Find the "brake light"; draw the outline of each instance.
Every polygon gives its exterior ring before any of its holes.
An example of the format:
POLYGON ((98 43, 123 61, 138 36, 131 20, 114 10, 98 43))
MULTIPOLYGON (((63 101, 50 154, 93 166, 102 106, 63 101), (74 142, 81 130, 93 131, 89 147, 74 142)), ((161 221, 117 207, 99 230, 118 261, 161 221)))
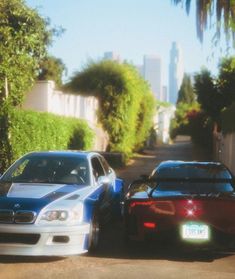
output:
POLYGON ((145 228, 151 229, 155 229, 156 227, 156 223, 150 222, 144 222, 143 224, 145 228))
POLYGON ((200 201, 196 200, 191 200, 191 199, 189 200, 185 200, 181 201, 180 205, 180 215, 185 217, 192 218, 197 218, 201 216, 203 212, 202 207, 202 205, 200 201))
POLYGON ((144 206, 150 206, 156 203, 155 201, 134 201, 130 203, 130 207, 132 207, 132 208, 139 205, 144 206))

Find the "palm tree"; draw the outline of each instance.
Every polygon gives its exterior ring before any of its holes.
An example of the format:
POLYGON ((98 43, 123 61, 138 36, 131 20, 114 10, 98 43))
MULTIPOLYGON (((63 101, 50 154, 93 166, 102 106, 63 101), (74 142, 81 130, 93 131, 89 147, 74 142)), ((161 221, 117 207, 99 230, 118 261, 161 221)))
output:
MULTIPOLYGON (((216 36, 219 40, 220 34, 221 25, 223 26, 228 40, 229 38, 229 34, 231 30, 233 37, 233 41, 235 41, 235 35, 234 37, 235 27, 235 0, 196 0, 196 17, 197 35, 201 42, 203 41, 203 31, 207 28, 208 22, 208 18, 209 18, 216 13, 216 20, 217 18, 216 27, 216 36)), ((192 0, 171 0, 176 5, 181 3, 185 8, 187 13, 189 13, 192 0)))

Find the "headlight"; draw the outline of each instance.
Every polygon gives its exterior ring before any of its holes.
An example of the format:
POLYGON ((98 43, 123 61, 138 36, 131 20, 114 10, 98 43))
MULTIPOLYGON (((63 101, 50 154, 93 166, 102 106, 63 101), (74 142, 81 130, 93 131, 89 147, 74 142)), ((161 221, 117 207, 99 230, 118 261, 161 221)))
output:
POLYGON ((69 215, 68 211, 62 210, 50 210, 52 211, 47 211, 42 215, 41 220, 52 221, 58 220, 60 221, 64 221, 68 219, 69 215))
POLYGON ((51 207, 46 208, 39 217, 38 223, 40 224, 44 224, 63 225, 67 224, 69 225, 73 225, 81 223, 83 218, 83 205, 81 202, 72 208, 68 209, 50 208, 51 207))

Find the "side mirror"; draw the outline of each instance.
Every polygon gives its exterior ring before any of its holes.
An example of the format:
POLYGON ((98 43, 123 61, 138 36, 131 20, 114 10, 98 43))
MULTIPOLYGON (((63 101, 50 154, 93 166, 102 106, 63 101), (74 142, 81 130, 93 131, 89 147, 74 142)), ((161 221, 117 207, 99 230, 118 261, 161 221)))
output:
POLYGON ((107 185, 111 183, 110 179, 108 177, 104 176, 100 176, 98 179, 98 184, 103 184, 107 185))

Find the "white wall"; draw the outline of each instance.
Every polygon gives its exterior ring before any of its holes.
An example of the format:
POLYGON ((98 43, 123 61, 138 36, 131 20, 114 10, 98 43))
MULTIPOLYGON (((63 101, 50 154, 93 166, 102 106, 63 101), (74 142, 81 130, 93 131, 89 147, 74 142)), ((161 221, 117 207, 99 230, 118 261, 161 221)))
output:
POLYGON ((95 143, 93 148, 98 151, 104 151, 108 143, 108 137, 106 133, 99 127, 97 127, 97 120, 98 100, 94 97, 87 97, 79 95, 64 93, 55 89, 55 85, 53 81, 38 81, 35 85, 31 91, 27 95, 23 104, 23 109, 28 109, 42 112, 46 112, 53 113, 59 115, 68 117, 72 117, 86 120, 88 124, 95 132, 96 136, 95 143))
POLYGON ((98 107, 98 100, 94 97, 83 97, 85 96, 64 93, 61 91, 55 90, 55 86, 53 81, 38 81, 35 85, 31 91, 27 95, 22 108, 29 109, 38 111, 47 112, 53 113, 59 115, 84 119, 88 121, 92 125, 97 125, 97 118, 96 114, 98 107))
POLYGON ((173 118, 175 110, 175 108, 172 104, 172 106, 166 107, 160 107, 158 111, 154 121, 155 121, 157 136, 159 142, 165 143, 169 143, 170 139, 170 123, 172 118, 173 118))

